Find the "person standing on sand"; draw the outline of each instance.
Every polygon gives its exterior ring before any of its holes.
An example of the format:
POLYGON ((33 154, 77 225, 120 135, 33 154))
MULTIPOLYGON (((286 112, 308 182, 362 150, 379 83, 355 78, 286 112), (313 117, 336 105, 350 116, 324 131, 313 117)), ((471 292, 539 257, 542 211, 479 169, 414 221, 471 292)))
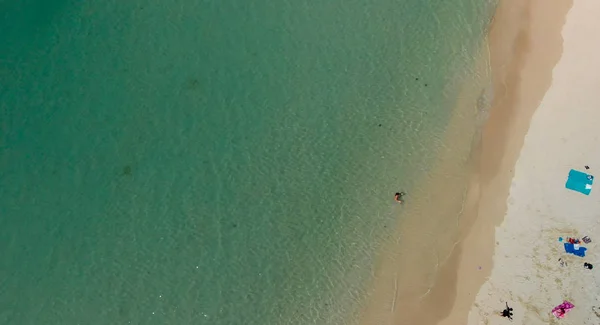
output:
POLYGON ((512 314, 513 308, 509 307, 506 301, 506 307, 502 312, 500 315, 503 317, 506 317, 509 318, 512 322, 513 318, 512 320, 513 312, 512 314))

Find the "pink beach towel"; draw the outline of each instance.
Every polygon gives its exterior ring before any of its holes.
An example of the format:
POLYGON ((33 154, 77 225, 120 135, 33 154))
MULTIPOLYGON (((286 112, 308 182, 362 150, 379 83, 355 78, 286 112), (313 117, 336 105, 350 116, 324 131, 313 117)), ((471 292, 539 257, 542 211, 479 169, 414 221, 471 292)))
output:
POLYGON ((564 318, 567 312, 568 312, 575 307, 573 304, 568 301, 563 301, 563 303, 557 306, 552 310, 552 314, 556 316, 558 318, 564 318))

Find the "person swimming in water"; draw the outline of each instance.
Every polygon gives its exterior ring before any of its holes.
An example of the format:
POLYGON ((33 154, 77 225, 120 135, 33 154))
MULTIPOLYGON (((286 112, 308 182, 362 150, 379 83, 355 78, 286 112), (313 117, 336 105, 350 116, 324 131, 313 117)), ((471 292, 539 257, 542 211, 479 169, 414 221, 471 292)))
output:
POLYGON ((394 200, 399 203, 403 203, 402 197, 406 194, 403 192, 397 192, 396 194, 395 192, 394 200))

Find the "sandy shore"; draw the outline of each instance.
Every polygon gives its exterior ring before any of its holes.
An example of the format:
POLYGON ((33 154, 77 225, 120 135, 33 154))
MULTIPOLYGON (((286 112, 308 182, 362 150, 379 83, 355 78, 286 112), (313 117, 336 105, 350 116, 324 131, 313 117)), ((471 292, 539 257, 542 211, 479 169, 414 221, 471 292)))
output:
MULTIPOLYGON (((380 265, 378 295, 374 300, 376 308, 369 307, 361 324, 417 324, 421 325, 508 324, 509 320, 498 315, 507 300, 514 309, 514 324, 552 324, 556 320, 549 311, 565 299, 571 301, 578 307, 561 321, 595 319, 591 306, 595 303, 592 290, 582 288, 594 287, 593 272, 583 268, 584 259, 566 254, 558 238, 590 236, 600 244, 600 233, 596 237, 592 212, 600 209, 600 203, 593 192, 589 197, 565 189, 564 184, 570 168, 582 169, 585 164, 600 169, 600 155, 589 149, 597 147, 600 131, 595 131, 594 122, 600 119, 600 110, 593 112, 593 86, 600 86, 600 77, 594 76, 600 63, 593 61, 600 49, 594 41, 592 29, 600 30, 600 6, 588 0, 546 2, 542 0, 502 0, 498 6, 489 35, 489 48, 494 94, 492 109, 473 159, 466 200, 458 227, 460 233, 449 257, 435 269, 435 279, 428 280, 429 270, 405 265, 424 265, 426 261, 396 257, 406 263, 391 263, 380 265), (425 291, 413 286, 427 281, 435 284, 425 291), (561 267, 558 258, 566 259, 568 266, 561 267), (397 274, 420 274, 405 279, 397 274)), ((594 263, 593 241, 585 261, 594 263)), ((443 187, 440 192, 446 195, 456 191, 443 187)), ((420 214, 437 216, 431 211, 415 211, 420 214)), ((457 185, 458 180, 448 180, 447 184, 457 185)), ((450 208, 451 202, 442 202, 450 208)))
MULTIPOLYGON (((584 171, 587 164, 590 168, 589 173, 600 175, 600 153, 596 150, 600 145, 600 129, 595 125, 600 119, 597 96, 600 86, 600 58, 600 43, 596 41, 596 31, 600 30, 600 2, 592 0, 575 0, 562 30, 563 53, 553 72, 551 85, 535 113, 514 170, 504 221, 495 231, 496 244, 491 275, 479 291, 470 310, 467 324, 508 324, 509 320, 497 315, 507 301, 514 309, 514 324, 598 324, 600 319, 592 307, 600 305, 598 288, 600 263, 592 271, 583 267, 585 262, 596 264, 600 255, 600 195, 597 188, 588 196, 565 189, 565 181, 571 168, 584 171), (582 245, 588 248, 585 258, 566 253, 559 237, 582 237, 588 235, 594 241, 582 245), (551 315, 551 309, 567 299, 576 306, 563 320, 551 315)), ((553 4, 545 3, 531 11, 532 16, 553 4)), ((541 55, 529 58, 531 61, 542 59, 541 55)), ((530 47, 535 49, 537 38, 530 47)), ((476 244, 466 239, 471 246, 476 244)))
MULTIPOLYGON (((445 272, 455 274, 455 282, 443 281, 445 275, 440 275, 440 280, 435 289, 448 294, 448 303, 452 304, 451 312, 438 324, 445 325, 467 324, 467 318, 479 289, 490 275, 494 251, 499 242, 495 241, 495 231, 505 217, 507 209, 507 198, 515 172, 514 167, 520 152, 533 115, 550 87, 553 69, 559 60, 563 51, 563 40, 561 32, 566 20, 566 16, 572 5, 571 0, 550 3, 538 0, 503 0, 498 6, 489 35, 489 43, 495 95, 489 120, 485 126, 481 143, 470 182, 466 212, 463 221, 461 241, 450 263, 445 268, 445 272), (455 292, 453 300, 450 295, 455 292)), ((494 313, 501 305, 493 307, 494 313)))
MULTIPOLYGON (((571 0, 550 3, 540 0, 504 0, 499 3, 489 34, 489 48, 494 94, 490 116, 484 128, 480 144, 473 156, 473 165, 463 214, 460 219, 458 244, 450 257, 440 269, 435 280, 435 285, 415 309, 415 313, 411 316, 397 315, 396 324, 431 324, 452 325, 467 324, 467 318, 480 288, 489 277, 492 267, 492 257, 497 244, 495 240, 495 229, 503 222, 507 209, 507 198, 514 175, 514 169, 533 115, 552 83, 553 71, 563 52, 563 39, 561 33, 567 15, 572 5, 571 0)), ((502 305, 495 304, 490 310, 492 314, 501 310, 502 305)), ((498 316, 499 321, 508 320, 498 316)), ((530 240, 525 236, 524 241, 530 240)))
POLYGON ((583 166, 589 165, 591 175, 600 165, 600 154, 590 148, 598 148, 600 133, 593 123, 600 118, 595 96, 600 80, 595 72, 600 70, 599 45, 594 39, 594 31, 600 29, 600 3, 589 0, 576 0, 570 11, 571 3, 524 2, 504 1, 499 9, 490 37, 495 89, 506 91, 497 94, 490 119, 485 131, 481 150, 480 173, 473 178, 470 194, 471 207, 470 216, 474 221, 457 251, 458 272, 455 302, 449 316, 440 324, 506 324, 510 321, 497 315, 507 302, 514 307, 514 324, 597 324, 600 320, 592 308, 597 305, 596 296, 597 271, 584 269, 583 262, 595 263, 599 255, 595 247, 597 240, 585 246, 589 249, 585 258, 566 254, 559 237, 583 237, 600 238, 595 212, 600 210, 600 200, 595 192, 588 196, 565 189, 564 184, 570 168, 586 171, 583 166), (577 307, 559 321, 549 311, 564 300, 569 300, 577 307), (488 268, 491 250, 495 250, 491 275, 488 268), (536 111, 529 128, 529 117, 536 111), (478 292, 483 277, 487 280, 478 292), (524 144, 522 133, 528 130, 524 144), (549 77, 558 56, 560 59, 549 77), (546 93, 548 81, 553 81, 546 93), (559 258, 567 263, 562 267, 559 258))

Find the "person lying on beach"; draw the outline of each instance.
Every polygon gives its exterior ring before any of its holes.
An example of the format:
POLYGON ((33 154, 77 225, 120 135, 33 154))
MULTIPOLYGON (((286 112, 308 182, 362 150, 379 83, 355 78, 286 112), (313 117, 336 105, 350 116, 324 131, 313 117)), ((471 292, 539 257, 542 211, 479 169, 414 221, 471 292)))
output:
POLYGON ((513 308, 509 307, 506 301, 506 308, 502 311, 501 315, 502 317, 506 317, 512 320, 513 312, 512 314, 513 308))
POLYGON ((396 194, 395 192, 394 200, 399 203, 403 203, 403 200, 401 198, 406 194, 403 192, 397 192, 396 194))

